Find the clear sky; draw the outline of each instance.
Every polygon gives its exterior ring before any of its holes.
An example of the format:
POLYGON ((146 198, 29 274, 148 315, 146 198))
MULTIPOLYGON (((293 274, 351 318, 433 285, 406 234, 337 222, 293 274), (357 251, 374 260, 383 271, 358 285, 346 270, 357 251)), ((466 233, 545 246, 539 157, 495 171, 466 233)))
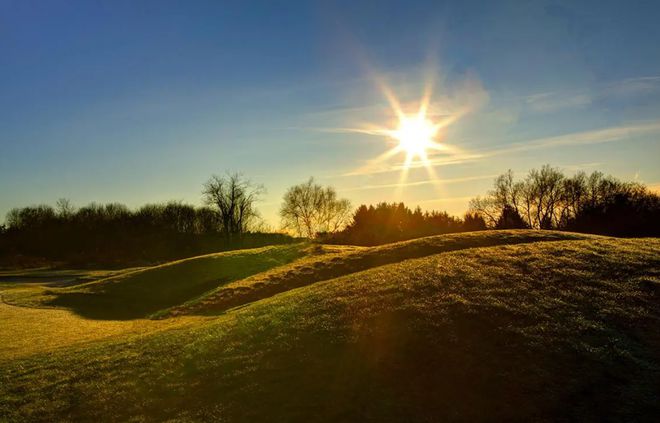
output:
POLYGON ((655 187, 660 186, 660 1, 481 1, 299 1, 0 1, 0 217, 12 207, 51 203, 64 196, 79 206, 92 202, 121 202, 133 207, 173 199, 200 205, 202 184, 211 174, 237 170, 268 189, 259 208, 272 227, 278 226, 277 211, 285 188, 313 176, 322 183, 332 185, 355 204, 402 200, 411 205, 463 214, 470 198, 489 189, 493 176, 510 168, 520 175, 547 162, 568 172, 600 170, 624 179, 641 181, 655 187), (376 163, 372 160, 392 147, 393 140, 368 128, 396 126, 396 120, 384 91, 385 86, 398 98, 405 113, 415 112, 428 83, 434 82, 428 119, 457 118, 438 134, 438 143, 452 147, 428 156, 435 182, 429 183, 429 169, 413 164, 402 186, 400 174, 404 156, 400 154, 376 163))

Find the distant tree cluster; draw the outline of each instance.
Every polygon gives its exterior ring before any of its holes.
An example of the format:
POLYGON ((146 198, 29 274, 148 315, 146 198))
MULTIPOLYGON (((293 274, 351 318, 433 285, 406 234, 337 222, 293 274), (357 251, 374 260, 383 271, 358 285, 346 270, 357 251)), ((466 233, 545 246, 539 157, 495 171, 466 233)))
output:
POLYGON ((376 245, 419 237, 456 232, 486 229, 485 221, 477 214, 467 214, 463 220, 438 211, 424 212, 418 207, 413 211, 402 203, 387 203, 383 202, 373 206, 361 205, 355 212, 351 221, 344 230, 328 237, 327 242, 343 244, 364 245, 376 245))
POLYGON ((589 175, 581 171, 569 178, 556 168, 547 165, 538 170, 532 169, 524 179, 516 181, 511 170, 496 178, 493 189, 484 197, 478 197, 470 202, 470 212, 483 217, 488 227, 497 229, 516 228, 554 229, 620 236, 660 236, 660 196, 649 191, 643 185, 633 182, 623 182, 595 171, 589 175))
POLYGON ((163 204, 149 204, 132 211, 123 204, 93 204, 77 209, 66 199, 59 200, 55 207, 44 205, 16 208, 10 211, 6 218, 6 226, 0 234, 0 257, 17 256, 42 257, 50 260, 82 265, 102 264, 109 265, 145 264, 222 250, 293 241, 290 237, 280 234, 248 233, 259 224, 254 204, 262 190, 237 174, 232 174, 224 177, 213 176, 204 186, 203 195, 208 206, 200 207, 174 202, 163 204))
MULTIPOLYGON (((425 236, 464 231, 522 228, 552 229, 622 236, 660 236, 660 197, 638 183, 621 181, 598 172, 588 175, 582 172, 569 177, 557 169, 547 165, 538 170, 534 169, 522 180, 515 180, 511 170, 496 178, 493 190, 471 201, 469 210, 462 219, 437 211, 412 210, 402 203, 380 203, 376 205, 362 205, 353 213, 349 200, 339 198, 333 187, 320 185, 312 179, 287 189, 280 210, 283 229, 302 237, 337 244, 375 245, 425 236)), ((261 221, 255 205, 264 191, 263 186, 254 184, 238 173, 212 177, 204 185, 202 193, 206 206, 200 207, 174 202, 146 205, 134 211, 121 204, 90 205, 77 209, 66 199, 59 200, 54 207, 42 205, 13 209, 8 213, 5 224, 0 227, 0 261, 7 257, 37 257, 83 266, 104 264, 121 266, 145 264, 210 252, 294 241, 291 237, 281 234, 255 233, 261 221)))

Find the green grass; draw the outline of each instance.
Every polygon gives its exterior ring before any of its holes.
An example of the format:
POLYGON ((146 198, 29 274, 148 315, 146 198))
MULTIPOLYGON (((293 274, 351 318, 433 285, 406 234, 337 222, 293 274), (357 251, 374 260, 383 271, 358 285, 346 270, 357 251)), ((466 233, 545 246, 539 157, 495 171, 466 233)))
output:
POLYGON ((31 286, 20 286, 3 294, 5 302, 16 305, 67 309, 85 318, 112 320, 123 320, 191 314, 216 314, 233 307, 240 306, 295 288, 382 265, 448 251, 485 246, 570 239, 585 239, 594 237, 563 232, 520 230, 453 234, 423 238, 370 248, 347 246, 312 246, 305 243, 226 252, 195 257, 137 270, 84 272, 68 271, 33 271, 20 276, 25 280, 64 281, 63 285, 71 284, 71 277, 74 281, 96 280, 64 288, 31 286))
POLYGON ((120 275, 124 273, 136 271, 141 268, 133 268, 117 270, 100 270, 78 269, 67 269, 65 270, 44 267, 38 268, 15 270, 0 270, 0 286, 10 287, 16 284, 37 284, 51 286, 60 286, 77 285, 100 279, 107 278, 120 275))
POLYGON ((301 243, 289 245, 276 246, 211 254, 172 262, 162 265, 137 270, 67 288, 42 288, 14 290, 4 293, 5 301, 11 304, 63 308, 68 309, 83 317, 97 319, 121 320, 143 318, 166 308, 183 303, 207 291, 222 285, 293 261, 307 254, 308 244, 301 243))
MULTIPOLYGON (((222 285, 182 305, 174 307, 162 315, 203 314, 216 314, 237 306, 241 306, 291 289, 334 278, 379 266, 451 251, 481 247, 548 241, 590 239, 596 238, 590 235, 550 231, 518 230, 477 232, 433 236, 368 248, 364 247, 336 247, 322 255, 309 255, 286 266, 276 267, 269 271, 256 274, 250 277, 222 285)), ((330 246, 318 247, 327 250, 330 246)))
MULTIPOLYGON (((526 243, 466 249, 400 261, 297 288, 209 318, 178 317, 149 323, 175 325, 144 333, 130 332, 83 344, 76 344, 14 358, 0 356, 0 414, 5 420, 80 421, 442 421, 447 420, 554 421, 558 420, 615 421, 653 421, 660 411, 660 335, 660 239, 629 240, 594 238, 579 240, 526 243)), ((335 257, 363 252, 325 254, 330 263, 335 257)))

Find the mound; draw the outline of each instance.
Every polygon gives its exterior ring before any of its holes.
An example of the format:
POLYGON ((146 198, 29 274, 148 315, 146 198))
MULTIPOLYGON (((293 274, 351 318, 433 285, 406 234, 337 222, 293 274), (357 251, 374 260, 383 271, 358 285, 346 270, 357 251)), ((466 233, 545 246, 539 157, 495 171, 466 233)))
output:
POLYGON ((181 304, 219 286, 293 261, 305 255, 308 245, 302 243, 290 245, 276 246, 211 254, 173 262, 128 273, 68 288, 46 290, 40 298, 42 305, 67 308, 84 317, 109 320, 143 318, 162 309, 181 304))
POLYGON ((9 420, 60 420, 309 421, 579 420, 652 420, 660 410, 660 339, 656 333, 660 318, 660 240, 595 239, 512 245, 470 249, 411 259, 296 289, 189 326, 161 331, 137 340, 115 340, 0 364, 0 415, 9 420))
POLYGON ((595 236, 552 231, 518 230, 506 230, 504 231, 474 232, 433 236, 368 248, 362 247, 346 248, 334 251, 334 255, 308 256, 287 266, 283 266, 223 285, 181 306, 175 307, 164 315, 212 314, 224 311, 230 308, 247 304, 295 288, 384 265, 445 252, 480 247, 549 241, 587 239, 594 239, 595 236))
POLYGON ((226 252, 195 257, 158 266, 123 272, 106 278, 65 288, 22 287, 2 294, 8 303, 21 306, 59 308, 70 310, 85 318, 109 320, 122 320, 190 314, 216 314, 230 308, 247 304, 294 288, 387 264, 438 253, 476 247, 546 241, 595 238, 593 236, 549 231, 515 230, 466 233, 435 236, 370 248, 347 246, 311 246, 305 243, 226 252))

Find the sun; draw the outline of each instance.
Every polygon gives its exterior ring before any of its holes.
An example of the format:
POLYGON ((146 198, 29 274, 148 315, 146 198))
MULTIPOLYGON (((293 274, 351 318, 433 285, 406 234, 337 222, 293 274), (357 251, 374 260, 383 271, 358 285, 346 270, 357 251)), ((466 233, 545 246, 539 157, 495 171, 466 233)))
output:
POLYGON ((398 116, 398 126, 394 129, 386 130, 384 133, 399 143, 386 154, 393 155, 399 153, 405 154, 404 169, 412 166, 414 162, 420 162, 426 167, 430 167, 429 156, 429 152, 433 150, 445 150, 444 146, 436 141, 440 128, 444 125, 441 123, 435 123, 430 120, 426 113, 426 106, 424 103, 417 113, 408 115, 399 110, 397 114, 398 116))
POLYGON ((419 158, 425 161, 427 158, 427 150, 435 148, 436 144, 433 140, 438 130, 437 126, 431 123, 425 116, 416 115, 414 116, 401 116, 398 128, 390 132, 390 136, 399 142, 398 149, 406 153, 408 159, 419 158))
POLYGON ((366 165, 352 173, 358 175, 396 171, 400 172, 399 181, 394 185, 399 193, 406 183, 409 172, 424 168, 429 178, 421 183, 431 183, 437 188, 440 183, 435 168, 444 164, 455 164, 462 153, 457 147, 447 142, 447 128, 460 119, 470 110, 466 107, 450 107, 448 102, 432 102, 433 81, 429 80, 425 83, 422 97, 419 101, 417 110, 412 108, 412 102, 403 105, 389 86, 380 78, 376 78, 377 85, 390 106, 389 114, 390 120, 387 126, 367 122, 358 128, 336 128, 342 132, 352 132, 383 137, 391 147, 374 158, 368 161, 366 165), (404 157, 403 162, 395 164, 388 163, 396 157, 404 157))

